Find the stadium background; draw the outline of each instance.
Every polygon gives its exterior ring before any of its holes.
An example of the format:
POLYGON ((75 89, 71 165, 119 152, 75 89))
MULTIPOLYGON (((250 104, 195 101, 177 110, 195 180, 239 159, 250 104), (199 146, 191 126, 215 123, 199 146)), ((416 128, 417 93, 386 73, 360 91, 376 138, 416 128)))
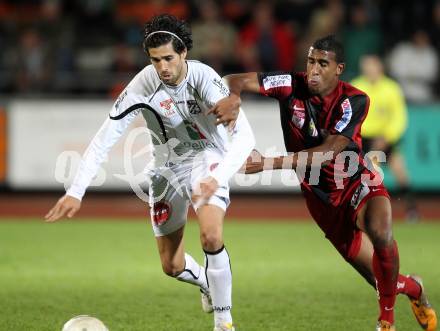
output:
MULTIPOLYGON (((145 326, 126 325, 139 316, 138 308, 129 305, 117 315, 104 299, 96 299, 86 283, 111 284, 102 274, 115 271, 87 259, 88 254, 99 260, 107 249, 94 251, 118 241, 117 249, 142 256, 147 250, 149 259, 126 267, 139 273, 138 288, 146 276, 160 279, 164 288, 180 293, 161 273, 151 235, 145 226, 134 225, 131 220, 148 220, 146 204, 136 196, 129 184, 115 174, 124 174, 125 141, 115 148, 100 177, 85 199, 78 219, 89 221, 46 229, 42 217, 64 190, 62 181, 70 181, 80 155, 106 116, 109 108, 123 87, 148 61, 141 49, 143 23, 154 14, 167 12, 190 21, 194 35, 194 49, 188 56, 211 65, 221 74, 244 71, 304 70, 306 49, 315 38, 334 32, 346 46, 347 69, 343 78, 348 81, 359 74, 358 61, 363 54, 378 53, 386 63, 387 74, 403 83, 409 77, 400 77, 390 66, 403 46, 425 52, 434 59, 431 67, 415 58, 408 60, 408 70, 414 66, 424 68, 409 78, 423 93, 406 95, 410 117, 409 126, 401 147, 406 160, 422 219, 418 224, 404 224, 404 205, 398 196, 392 194, 397 237, 401 239, 402 265, 422 269, 430 285, 438 284, 439 272, 438 263, 430 264, 437 258, 440 214, 440 77, 438 67, 440 52, 440 1, 344 1, 340 0, 240 1, 210 1, 24 0, 6 1, 0 0, 0 206, 0 283, 5 284, 0 291, 0 330, 42 330, 47 324, 54 330, 74 314, 87 313, 103 316, 115 330, 145 330, 145 326), (121 232, 132 239, 140 231, 144 231, 138 240, 149 244, 126 247, 116 239, 121 232), (40 300, 43 295, 49 297, 55 293, 70 303, 59 306, 40 300), (60 285, 39 289, 40 283, 76 284, 76 294, 60 285), (423 34, 428 41, 422 48, 412 43, 414 33, 423 34), (54 316, 35 319, 35 314, 55 310, 54 316), (76 270, 83 267, 95 271, 96 277, 76 270), (106 233, 111 242, 99 242, 100 233, 106 233), (69 275, 55 272, 64 264, 69 275), (57 162, 68 166, 56 173, 57 162), (64 255, 76 263, 59 262, 64 255), (64 151, 71 151, 67 158, 57 159, 64 151), (87 298, 78 305, 80 293, 87 298), (72 254, 65 254, 62 247, 72 250, 72 254), (117 220, 119 225, 101 221, 117 220)), ((279 315, 269 330, 307 330, 307 312, 288 298, 275 296, 290 292, 300 296, 311 291, 307 304, 323 300, 328 292, 314 292, 314 284, 301 279, 299 288, 277 279, 277 286, 265 289, 264 285, 279 274, 329 274, 334 278, 347 273, 354 283, 353 287, 347 286, 343 279, 334 282, 345 287, 341 294, 352 299, 352 291, 366 291, 361 295, 371 299, 370 306, 359 308, 366 317, 356 321, 362 331, 375 314, 374 297, 360 279, 345 267, 329 246, 319 246, 323 242, 318 229, 312 224, 292 173, 279 173, 264 176, 236 178, 226 228, 232 238, 251 246, 255 242, 239 237, 245 231, 252 233, 254 240, 284 253, 277 256, 263 250, 273 271, 259 276, 258 295, 276 297, 268 305, 290 304, 297 313, 296 327, 280 327, 291 310, 279 315), (305 237, 321 252, 317 263, 300 264, 308 255, 304 250, 305 237)), ((246 95, 243 105, 255 130, 258 148, 269 153, 284 152, 276 103, 246 95)), ((243 297, 255 289, 247 287, 246 279, 251 277, 240 263, 252 270, 251 261, 259 273, 265 264, 237 252, 258 253, 231 242, 235 269, 237 306, 250 304, 243 297)), ((317 309, 332 323, 315 325, 315 330, 332 330, 346 327, 344 315, 331 309, 332 303, 327 301, 317 309)), ((171 327, 152 323, 154 330, 185 330, 184 316, 171 327)), ((188 233, 191 249, 197 250, 197 235, 194 222, 190 222, 188 233)), ((242 325, 252 325, 254 311, 241 311, 242 325)), ((127 292, 119 293, 124 299, 131 288, 125 284, 135 279, 117 274, 127 292)), ((147 288, 157 295, 159 306, 170 303, 159 298, 168 292, 147 288)), ((385 167, 385 180, 393 194, 394 180, 385 167)), ((411 327, 398 330, 412 330, 413 322, 409 314, 399 314, 411 327)), ((137 158, 132 168, 141 171, 145 159, 137 158)), ((435 302, 440 306, 440 287, 433 288, 435 302)), ((124 261, 125 256, 111 252, 108 264, 113 265, 111 257, 124 261)), ((132 147, 138 152, 142 146, 138 140, 132 147)), ((105 297, 109 294, 102 289, 96 292, 105 297)), ((274 311, 257 305, 259 311, 274 311)), ((148 306, 152 315, 161 313, 148 306)), ((244 330, 261 330, 255 325, 244 330)), ((189 314, 188 321, 199 316, 189 314)))

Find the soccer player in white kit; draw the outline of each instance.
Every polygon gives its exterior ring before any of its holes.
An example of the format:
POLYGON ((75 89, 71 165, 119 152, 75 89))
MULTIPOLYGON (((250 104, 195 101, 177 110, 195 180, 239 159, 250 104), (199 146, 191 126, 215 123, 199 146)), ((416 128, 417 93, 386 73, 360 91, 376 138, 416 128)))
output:
POLYGON ((187 52, 192 48, 192 36, 187 24, 170 15, 160 15, 152 18, 145 26, 144 48, 152 63, 139 72, 120 95, 106 120, 86 150, 73 183, 66 193, 46 215, 46 220, 51 223, 65 216, 72 217, 79 210, 83 195, 109 151, 137 115, 142 114, 150 131, 155 149, 155 158, 148 171, 151 220, 157 243, 163 270, 166 274, 179 280, 199 286, 202 293, 202 305, 206 312, 214 311, 214 331, 234 330, 231 313, 231 297, 232 279, 229 256, 223 242, 223 219, 229 203, 229 190, 228 181, 242 166, 255 145, 255 139, 244 113, 240 111, 234 127, 229 130, 222 125, 218 125, 215 115, 208 113, 219 100, 229 95, 229 91, 217 73, 210 67, 199 62, 186 60, 187 52), (199 224, 201 244, 205 254, 205 267, 201 266, 188 254, 184 252, 183 236, 189 204, 195 208, 199 224))

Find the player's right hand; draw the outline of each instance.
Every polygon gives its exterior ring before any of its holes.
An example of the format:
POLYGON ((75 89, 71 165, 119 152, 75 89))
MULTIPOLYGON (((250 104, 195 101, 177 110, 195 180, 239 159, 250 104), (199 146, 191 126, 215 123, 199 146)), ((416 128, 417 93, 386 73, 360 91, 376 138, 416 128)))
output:
POLYGON ((45 216, 45 222, 54 222, 66 216, 66 214, 68 218, 72 218, 77 212, 81 206, 81 201, 69 195, 65 195, 59 199, 55 205, 45 216))
POLYGON ((239 108, 241 104, 241 100, 240 97, 234 94, 230 94, 229 96, 222 99, 217 102, 206 114, 214 114, 217 118, 216 124, 219 125, 219 124, 228 125, 229 129, 233 128, 237 119, 239 112, 239 108))
POLYGON ((251 174, 262 172, 264 169, 265 158, 260 152, 255 149, 254 149, 248 157, 246 161, 240 169, 239 171, 240 173, 251 174))

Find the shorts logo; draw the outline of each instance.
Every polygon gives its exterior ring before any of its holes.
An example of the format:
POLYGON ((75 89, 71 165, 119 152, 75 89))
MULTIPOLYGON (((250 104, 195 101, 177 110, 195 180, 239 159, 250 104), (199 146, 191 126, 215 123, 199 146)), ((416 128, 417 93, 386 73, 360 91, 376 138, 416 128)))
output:
POLYGON ((168 202, 164 201, 161 201, 154 203, 151 214, 152 215, 152 219, 155 225, 155 226, 159 226, 165 223, 169 218, 171 214, 171 208, 168 202))
POLYGON ((195 115, 199 114, 203 111, 202 110, 198 104, 196 100, 187 100, 187 104, 190 114, 195 115))
POLYGON ((265 90, 268 90, 272 88, 281 87, 291 87, 292 79, 291 75, 277 75, 275 76, 268 76, 263 79, 263 85, 265 90))
POLYGON ((352 197, 350 205, 354 207, 354 209, 357 209, 362 200, 367 196, 370 191, 369 187, 363 183, 361 183, 355 191, 352 197))

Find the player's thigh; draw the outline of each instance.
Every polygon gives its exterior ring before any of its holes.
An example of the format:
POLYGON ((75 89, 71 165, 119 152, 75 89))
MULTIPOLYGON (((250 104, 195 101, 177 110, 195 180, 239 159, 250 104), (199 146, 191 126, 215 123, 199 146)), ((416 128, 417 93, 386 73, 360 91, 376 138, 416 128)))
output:
POLYGON ((149 190, 150 202, 149 200, 151 222, 154 233, 156 237, 166 236, 175 232, 186 224, 189 202, 188 195, 184 186, 171 185, 167 177, 163 176, 155 176, 151 178, 149 190))

